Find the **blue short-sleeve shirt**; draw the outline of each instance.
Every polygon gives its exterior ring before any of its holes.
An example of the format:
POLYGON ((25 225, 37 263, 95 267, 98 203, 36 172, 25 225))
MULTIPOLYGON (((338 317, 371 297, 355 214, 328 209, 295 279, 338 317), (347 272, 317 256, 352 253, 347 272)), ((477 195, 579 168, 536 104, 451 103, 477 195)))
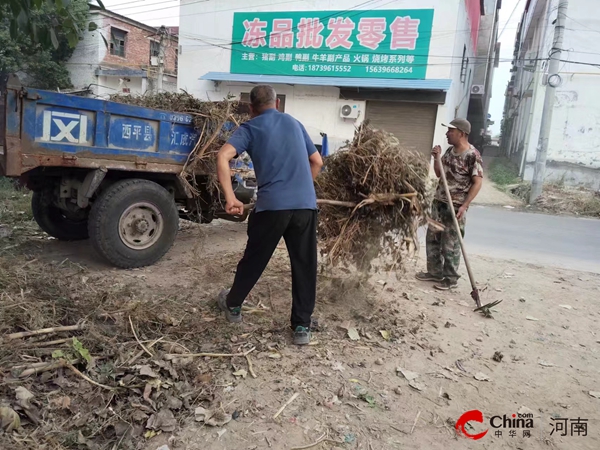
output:
POLYGON ((305 209, 316 209, 316 195, 309 160, 309 156, 317 151, 303 125, 291 116, 273 109, 268 109, 260 115, 242 124, 234 133, 228 141, 236 150, 238 155, 247 152, 250 156, 253 163, 258 185, 256 212, 267 211, 305 209))

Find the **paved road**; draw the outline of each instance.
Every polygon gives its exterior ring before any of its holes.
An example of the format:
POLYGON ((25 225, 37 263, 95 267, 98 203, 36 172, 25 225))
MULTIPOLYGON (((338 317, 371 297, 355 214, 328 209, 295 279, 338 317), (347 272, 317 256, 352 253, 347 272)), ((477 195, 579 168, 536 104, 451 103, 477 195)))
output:
POLYGON ((600 220, 518 212, 502 208, 473 205, 470 209, 467 217, 466 236, 467 253, 549 266, 600 273, 600 220))

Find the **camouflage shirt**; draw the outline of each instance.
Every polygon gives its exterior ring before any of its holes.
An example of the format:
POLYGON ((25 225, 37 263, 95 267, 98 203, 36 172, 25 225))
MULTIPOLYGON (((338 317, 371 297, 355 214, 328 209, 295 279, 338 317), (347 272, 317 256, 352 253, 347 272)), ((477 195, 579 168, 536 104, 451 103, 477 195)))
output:
MULTIPOLYGON (((454 153, 454 147, 450 147, 442 157, 442 161, 450 193, 452 198, 453 204, 459 206, 463 204, 473 183, 471 178, 474 176, 483 177, 483 171, 481 155, 475 147, 471 146, 468 150, 461 154, 454 153)), ((440 201, 447 202, 447 199, 441 178, 440 180, 434 198, 440 201)))

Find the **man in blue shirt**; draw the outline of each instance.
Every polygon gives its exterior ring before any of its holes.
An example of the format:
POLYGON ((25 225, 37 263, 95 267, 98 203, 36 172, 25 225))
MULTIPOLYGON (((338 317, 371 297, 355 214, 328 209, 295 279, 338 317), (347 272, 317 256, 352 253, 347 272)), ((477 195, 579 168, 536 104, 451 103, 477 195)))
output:
POLYGON ((238 265, 233 285, 230 290, 221 291, 217 302, 230 322, 242 322, 241 306, 265 269, 281 238, 285 240, 291 262, 292 274, 292 305, 291 322, 295 344, 304 345, 309 343, 311 318, 315 306, 317 271, 317 211, 316 196, 313 182, 323 166, 321 157, 302 124, 291 116, 278 111, 279 101, 273 88, 267 85, 258 85, 250 93, 252 119, 242 124, 222 148, 217 156, 218 176, 226 201, 226 213, 234 215, 243 213, 243 204, 236 198, 232 187, 229 162, 237 155, 247 152, 252 160, 258 184, 257 202, 248 220, 248 241, 244 255, 238 265))

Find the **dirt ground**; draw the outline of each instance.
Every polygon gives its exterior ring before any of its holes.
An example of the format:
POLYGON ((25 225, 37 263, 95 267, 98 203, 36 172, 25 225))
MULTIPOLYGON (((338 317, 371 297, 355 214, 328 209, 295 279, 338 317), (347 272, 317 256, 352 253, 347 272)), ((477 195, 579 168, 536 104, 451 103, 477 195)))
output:
MULTIPOLYGON (((127 271, 108 267, 95 255, 88 242, 64 243, 39 235, 17 245, 8 237, 0 238, 0 258, 12 254, 26 269, 49 263, 60 270, 77 265, 79 272, 95 290, 108 286, 131 286, 143 308, 145 300, 176 297, 187 305, 186 314, 176 319, 180 326, 195 324, 199 332, 185 335, 179 343, 189 348, 236 354, 253 346, 257 349, 249 354, 257 378, 252 378, 245 358, 197 358, 192 365, 211 384, 215 406, 236 418, 222 427, 211 427, 195 421, 193 409, 179 414, 176 430, 145 439, 136 448, 155 450, 166 444, 171 450, 280 449, 304 448, 322 438, 326 439, 313 448, 381 450, 386 449, 600 449, 600 399, 589 394, 600 391, 600 338, 598 328, 600 313, 600 275, 477 257, 471 262, 480 282, 483 303, 501 300, 489 319, 474 311, 466 272, 454 292, 435 292, 431 284, 414 280, 414 271, 424 267, 423 255, 401 274, 376 274, 368 279, 353 273, 323 271, 320 275, 318 301, 315 316, 320 322, 310 347, 293 347, 288 325, 291 296, 291 284, 285 246, 281 245, 249 300, 261 314, 247 314, 242 325, 227 324, 214 305, 215 295, 232 281, 235 266, 245 244, 245 225, 217 221, 201 226, 185 223, 171 252, 155 266, 127 271), (500 438, 488 424, 492 416, 533 413, 531 438, 524 438, 520 428, 514 438, 507 427, 500 438), (464 412, 477 409, 483 412, 485 423, 466 430, 473 434, 491 429, 483 439, 476 441, 457 436, 453 425, 464 412), (552 418, 587 419, 587 436, 552 435, 552 418), (299 394, 274 420, 273 416, 295 394, 299 394), (351 340, 347 329, 358 331, 359 340, 351 340), (496 352, 503 354, 500 363, 492 358, 496 352), (399 369, 410 378, 418 374, 411 384, 399 369)), ((139 339, 145 342, 155 338, 140 331, 139 339)), ((25 425, 27 436, 36 427, 25 425)), ((136 343, 131 335, 122 339, 136 343)), ((24 302, 30 294, 22 291, 24 302)), ((121 448, 117 442, 111 448, 121 448)))

